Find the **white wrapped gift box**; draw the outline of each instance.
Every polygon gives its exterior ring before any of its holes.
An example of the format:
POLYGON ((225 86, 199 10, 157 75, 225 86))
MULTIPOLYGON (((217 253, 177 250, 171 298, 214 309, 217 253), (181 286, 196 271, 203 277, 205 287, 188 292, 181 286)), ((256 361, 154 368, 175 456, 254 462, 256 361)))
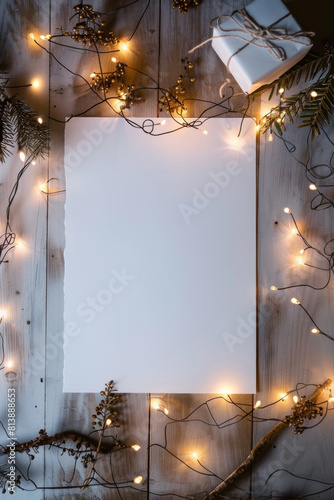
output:
POLYGON ((219 25, 213 29, 213 35, 212 46, 220 58, 226 65, 244 92, 251 93, 263 85, 270 83, 280 76, 305 56, 312 46, 310 39, 306 36, 290 36, 302 30, 281 0, 257 0, 245 7, 247 14, 262 28, 276 31, 282 29, 278 34, 280 39, 274 40, 265 31, 262 39, 242 28, 245 19, 241 11, 234 12, 232 16, 219 16, 218 21, 219 25), (269 44, 274 45, 274 51, 267 50, 269 44), (284 54, 282 60, 277 57, 279 52, 284 54), (289 34, 289 39, 284 40, 284 33, 289 34))

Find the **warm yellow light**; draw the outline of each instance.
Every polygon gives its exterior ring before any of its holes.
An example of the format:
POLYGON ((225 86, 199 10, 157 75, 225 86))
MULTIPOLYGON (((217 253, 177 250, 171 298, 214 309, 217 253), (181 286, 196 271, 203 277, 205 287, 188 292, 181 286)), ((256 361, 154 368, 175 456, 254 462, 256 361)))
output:
POLYGON ((275 291, 279 290, 278 289, 277 287, 272 285, 270 288, 270 290, 275 291))
POLYGON ((315 184, 310 184, 309 187, 310 190, 317 190, 317 188, 315 184))
POLYGON ((261 406, 261 401, 259 400, 255 403, 254 407, 255 408, 253 409, 258 408, 261 406))
POLYGON ((314 328, 310 331, 314 334, 320 333, 318 329, 314 328))
POLYGON ((123 43, 121 46, 122 50, 127 50, 128 48, 128 47, 127 43, 123 43))
POLYGON ((22 248, 24 246, 23 241, 19 241, 15 246, 17 248, 22 248))
POLYGON ((97 75, 94 73, 93 73, 89 75, 91 76, 89 77, 93 78, 97 75))
POLYGON ((295 228, 293 228, 292 231, 293 234, 297 235, 298 234, 298 230, 295 228))
POLYGON ((136 445, 132 445, 131 447, 135 452, 136 450, 136 452, 140 450, 141 447, 139 445, 135 444, 136 445))
POLYGON ((294 298, 292 298, 291 301, 291 303, 298 305, 300 304, 300 301, 298 299, 294 298))
POLYGON ((2 309, 1 311, 0 309, 0 321, 3 319, 7 317, 7 313, 6 311, 2 309))
POLYGON ((117 59, 114 57, 113 58, 112 56, 111 61, 115 63, 117 62, 117 59))
POLYGON ((311 91, 310 96, 313 98, 317 97, 318 93, 315 91, 311 91))
POLYGON ((34 34, 32 33, 29 34, 29 35, 32 40, 35 40, 34 34))
POLYGON ((294 397, 293 395, 293 399, 294 403, 298 403, 299 399, 297 395, 295 395, 294 397))
POLYGON ((276 120, 278 124, 279 123, 281 122, 281 118, 279 118, 276 120))
POLYGON ((50 34, 46 35, 42 35, 39 37, 43 40, 48 40, 52 37, 51 36, 50 34))
POLYGON ((161 125, 165 125, 166 124, 166 120, 165 119, 161 121, 161 125))
POLYGON ((38 80, 34 80, 32 83, 32 85, 34 88, 38 88, 40 85, 39 81, 38 80))
POLYGON ((136 476, 138 477, 134 478, 133 482, 136 484, 140 484, 142 482, 143 478, 142 476, 136 476))
POLYGON ((328 401, 331 402, 333 402, 334 401, 334 397, 330 396, 332 397, 329 397, 328 401))
POLYGON ((11 360, 6 363, 6 368, 10 368, 9 369, 13 367, 14 366, 13 361, 12 362, 11 360))
POLYGON ((163 410, 166 415, 168 415, 169 412, 167 408, 163 408, 165 409, 163 410))
POLYGON ((42 124, 43 122, 43 120, 40 116, 37 120, 39 124, 42 124))
POLYGON ((279 90, 279 94, 283 95, 281 94, 283 94, 285 89, 284 88, 280 88, 279 90))
POLYGON ((260 128, 260 125, 256 125, 255 129, 257 132, 260 128))
POLYGON ((154 409, 158 410, 160 407, 159 403, 155 402, 152 404, 153 409, 154 409))
POLYGON ((45 190, 46 192, 46 184, 44 183, 45 184, 41 184, 39 187, 40 191, 44 192, 45 190))
POLYGON ((304 260, 301 258, 298 259, 298 264, 301 265, 305 264, 304 263, 304 260))
POLYGON ((291 213, 291 210, 287 207, 285 207, 284 210, 285 213, 291 213))
POLYGON ((196 452, 195 453, 194 451, 193 456, 196 460, 198 460, 198 456, 196 452))
POLYGON ((301 249, 299 253, 302 254, 304 253, 304 249, 301 249))
POLYGON ((281 393, 280 396, 280 398, 282 401, 286 399, 285 398, 287 397, 287 394, 285 393, 281 393))
POLYGON ((43 35, 40 35, 40 37, 43 41, 44 40, 47 38, 43 35))
POLYGON ((273 135, 271 132, 268 137, 268 141, 271 141, 269 142, 273 141, 273 135))
POLYGON ((112 421, 109 417, 106 421, 106 426, 110 426, 112 423, 112 421))
POLYGON ((19 154, 19 157, 22 162, 25 162, 26 156, 24 152, 25 151, 20 150, 18 154, 19 154))

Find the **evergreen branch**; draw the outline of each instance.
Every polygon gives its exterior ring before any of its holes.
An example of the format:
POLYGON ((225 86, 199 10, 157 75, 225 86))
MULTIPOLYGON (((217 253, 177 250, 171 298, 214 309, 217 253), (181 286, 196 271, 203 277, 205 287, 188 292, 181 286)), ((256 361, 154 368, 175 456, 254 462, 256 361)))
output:
POLYGON ((271 89, 269 100, 270 100, 274 94, 278 95, 280 89, 283 88, 288 90, 295 84, 299 84, 302 78, 304 82, 307 82, 314 79, 317 74, 321 71, 320 78, 321 78, 324 72, 329 69, 333 63, 333 54, 329 52, 319 57, 313 54, 309 54, 306 61, 304 60, 300 63, 294 66, 280 77, 271 83, 260 88, 251 94, 254 96, 260 95, 271 89))
POLYGON ((334 107, 334 80, 333 75, 328 75, 325 79, 317 84, 314 89, 318 93, 313 99, 306 102, 304 107, 300 116, 302 123, 299 127, 310 127, 312 131, 312 139, 313 139, 320 134, 320 129, 324 123, 330 124, 330 116, 332 112, 332 108, 334 107))
POLYGON ((285 124, 287 117, 291 123, 294 123, 295 118, 300 117, 303 123, 297 127, 310 127, 312 132, 312 139, 320 134, 320 130, 324 122, 328 124, 334 107, 334 83, 332 74, 328 73, 325 77, 296 94, 289 97, 285 98, 266 115, 260 120, 260 132, 265 133, 269 128, 271 132, 274 126, 281 136, 286 129, 285 124))
POLYGON ((23 150, 27 156, 33 155, 35 157, 41 156, 43 157, 48 154, 50 145, 50 135, 48 127, 44 124, 39 123, 37 114, 25 103, 18 96, 8 97, 5 91, 4 87, 0 87, 0 162, 4 162, 6 157, 11 154, 11 149, 16 140, 18 148, 23 150))

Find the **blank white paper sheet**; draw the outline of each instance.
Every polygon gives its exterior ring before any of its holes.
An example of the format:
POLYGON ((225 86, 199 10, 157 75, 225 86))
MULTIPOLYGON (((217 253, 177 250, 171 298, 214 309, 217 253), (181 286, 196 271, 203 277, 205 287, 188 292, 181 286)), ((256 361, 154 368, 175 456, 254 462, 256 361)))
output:
MULTIPOLYGON (((166 135, 153 136, 119 118, 73 118, 65 126, 65 161, 66 183, 65 229, 66 233, 64 290, 65 295, 64 316, 64 392, 99 392, 109 380, 114 380, 119 392, 134 393, 254 393, 256 389, 256 167, 255 126, 253 120, 245 118, 239 138, 240 118, 211 119, 201 125, 202 131, 187 126, 166 135)), ((163 125, 157 117, 154 134, 175 129, 175 121, 170 118, 163 125)), ((144 118, 131 120, 142 125, 144 118)))

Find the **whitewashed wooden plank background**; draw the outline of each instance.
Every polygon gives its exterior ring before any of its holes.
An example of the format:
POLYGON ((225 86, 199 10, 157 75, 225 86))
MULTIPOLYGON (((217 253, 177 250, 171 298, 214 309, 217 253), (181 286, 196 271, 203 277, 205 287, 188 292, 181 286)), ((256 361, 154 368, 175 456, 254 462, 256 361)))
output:
MULTIPOLYGON (((17 393, 17 434, 20 441, 33 438, 42 427, 50 434, 66 429, 90 432, 91 417, 100 395, 62 394, 63 353, 61 343, 63 320, 64 193, 48 198, 39 191, 39 184, 54 176, 60 189, 64 188, 63 145, 63 125, 49 120, 52 136, 52 149, 48 161, 41 160, 24 175, 12 211, 13 228, 26 245, 13 250, 8 263, 1 266, 1 306, 9 312, 1 325, 6 344, 6 355, 15 360, 17 379, 14 383, 17 393)), ((321 282, 321 276, 294 264, 300 248, 298 238, 291 235, 292 224, 282 208, 290 206, 308 240, 320 247, 333 236, 332 211, 310 212, 311 195, 302 168, 291 157, 279 139, 269 143, 262 137, 259 152, 258 219, 258 391, 253 401, 250 396, 236 396, 237 401, 248 404, 259 398, 264 405, 279 399, 282 392, 292 389, 297 382, 318 383, 334 377, 332 344, 324 338, 311 335, 309 321, 301 309, 291 305, 289 299, 296 295, 320 323, 324 331, 333 332, 332 285, 321 293, 305 288, 295 291, 269 292, 270 284, 285 285, 306 280, 315 283, 321 282)), ((61 120, 88 107, 91 100, 81 82, 69 74, 44 52, 34 45, 28 34, 56 33, 59 27, 66 28, 73 6, 68 1, 6 0, 0 6, 1 23, 2 71, 8 71, 13 85, 25 84, 38 77, 41 83, 40 89, 22 89, 18 92, 38 113, 61 120)), ((117 481, 131 481, 135 475, 142 475, 144 480, 137 490, 121 490, 124 499, 187 497, 213 487, 218 480, 197 475, 155 444, 164 444, 164 430, 169 417, 150 408, 154 395, 125 395, 122 405, 122 425, 118 435, 128 444, 139 443, 143 448, 136 454, 130 450, 118 455, 112 465, 117 481)), ((148 73, 166 88, 174 84, 182 68, 180 60, 190 48, 210 36, 209 21, 223 10, 229 13, 245 4, 240 0, 219 1, 205 0, 199 8, 182 15, 166 0, 153 0, 125 56, 127 63, 148 73)), ((253 499, 271 497, 298 498, 323 488, 282 472, 265 481, 275 469, 287 469, 295 474, 333 482, 334 439, 332 433, 332 411, 319 427, 295 437, 289 429, 277 440, 254 469, 251 478, 246 477, 237 485, 244 489, 226 492, 228 498, 252 498, 248 492, 253 487, 253 499)), ((274 424, 270 421, 251 425, 247 422, 219 431, 199 423, 171 425, 168 432, 168 449, 196 468, 195 451, 204 465, 224 478, 248 455, 252 445, 274 424)), ((78 489, 63 491, 72 470, 72 459, 59 457, 55 451, 40 450, 32 466, 32 477, 40 487, 53 488, 29 493, 16 491, 17 498, 52 499, 82 498, 99 499, 120 498, 116 491, 91 488, 82 493, 78 489)), ((190 90, 190 96, 217 101, 219 87, 226 77, 226 70, 208 44, 192 56, 196 80, 190 90)), ((181 419, 211 395, 162 395, 171 418, 181 419)), ((14 157, 1 166, 0 205, 0 222, 3 227, 8 195, 22 164, 14 157)), ((130 35, 147 2, 140 1, 114 16, 112 28, 125 39, 130 35)), ((65 64, 86 77, 97 68, 85 55, 76 55, 74 51, 52 46, 52 52, 65 64)), ((145 92, 145 102, 125 111, 128 116, 158 116, 157 91, 145 92)), ((292 401, 290 397, 271 408, 255 410, 258 416, 282 418, 289 413, 292 401)), ((313 143, 312 152, 315 163, 320 156, 327 162, 334 148, 322 138, 313 143)), ((299 156, 305 158, 305 133, 290 126, 287 138, 297 145, 299 156)), ((306 2, 289 1, 296 14, 305 18, 305 29, 312 29, 312 15, 307 15, 306 2)), ((1 420, 6 421, 6 392, 9 384, 1 371, 1 420)), ((230 418, 235 412, 220 400, 214 408, 222 421, 230 418)), ((94 8, 103 12, 125 4, 119 0, 111 6, 109 2, 96 1, 94 8)), ((110 108, 102 106, 91 111, 90 116, 110 116, 110 108)), ((188 116, 199 114, 204 107, 192 103, 188 108, 188 116)), ((100 469, 110 480, 110 463, 106 459, 100 469)), ((73 484, 80 484, 86 471, 78 470, 73 484)), ((332 499, 332 490, 312 498, 332 499)), ((148 81, 133 75, 136 84, 149 85, 148 81)), ((259 116, 258 103, 250 109, 250 115, 259 116)), ((93 359, 87 370, 93 370, 99 359, 93 359)), ((19 456, 18 464, 23 466, 27 459, 19 456)), ((323 27, 316 20, 318 32, 323 27)))

